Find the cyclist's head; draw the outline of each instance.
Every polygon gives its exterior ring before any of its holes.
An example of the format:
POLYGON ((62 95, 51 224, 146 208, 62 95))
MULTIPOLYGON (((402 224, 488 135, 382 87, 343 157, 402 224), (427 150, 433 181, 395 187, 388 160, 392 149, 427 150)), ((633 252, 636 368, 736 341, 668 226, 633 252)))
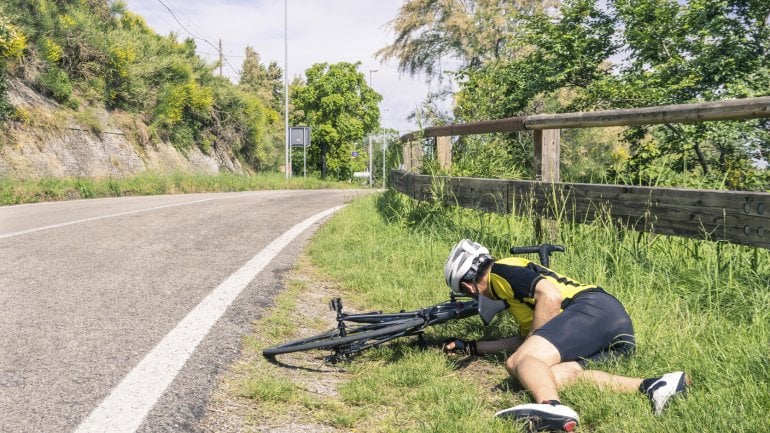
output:
POLYGON ((445 264, 444 271, 445 279, 452 292, 457 295, 466 295, 461 286, 461 282, 475 282, 480 273, 492 259, 488 249, 477 243, 468 239, 464 239, 454 246, 449 255, 445 264))

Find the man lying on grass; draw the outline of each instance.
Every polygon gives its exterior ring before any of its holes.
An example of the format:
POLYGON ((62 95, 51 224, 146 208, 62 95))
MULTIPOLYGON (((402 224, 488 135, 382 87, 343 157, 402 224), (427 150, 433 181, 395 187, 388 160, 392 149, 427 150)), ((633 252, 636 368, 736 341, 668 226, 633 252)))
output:
POLYGON ((623 305, 614 297, 596 285, 584 285, 524 258, 511 257, 494 261, 486 247, 466 239, 458 243, 452 250, 445 265, 446 282, 454 293, 505 301, 509 311, 518 323, 521 335, 493 341, 470 341, 451 339, 443 346, 446 352, 459 351, 471 355, 506 352, 511 353, 506 362, 506 368, 530 393, 537 403, 520 405, 497 412, 498 417, 511 417, 533 422, 537 430, 555 430, 572 431, 579 422, 578 414, 572 409, 560 403, 558 389, 578 379, 588 380, 604 388, 621 392, 641 392, 649 397, 655 414, 659 416, 671 397, 684 392, 689 380, 682 370, 646 379, 619 376, 600 371, 583 369, 586 363, 631 355, 635 347, 633 324, 623 305))

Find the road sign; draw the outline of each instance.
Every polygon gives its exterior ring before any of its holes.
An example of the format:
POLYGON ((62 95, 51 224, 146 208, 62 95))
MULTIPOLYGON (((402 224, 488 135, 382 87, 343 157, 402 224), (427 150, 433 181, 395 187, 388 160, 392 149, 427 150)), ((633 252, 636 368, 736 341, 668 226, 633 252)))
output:
POLYGON ((352 157, 357 157, 359 156, 359 152, 355 151, 352 152, 352 157))
POLYGON ((290 127, 290 145, 293 147, 306 147, 310 146, 310 127, 290 127))

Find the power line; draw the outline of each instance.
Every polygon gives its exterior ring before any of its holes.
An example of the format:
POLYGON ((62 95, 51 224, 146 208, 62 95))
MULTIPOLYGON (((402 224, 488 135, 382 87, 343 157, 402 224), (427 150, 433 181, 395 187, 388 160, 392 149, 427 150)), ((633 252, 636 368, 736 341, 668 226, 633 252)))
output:
POLYGON ((162 0, 158 0, 159 3, 166 8, 173 18, 179 25, 184 31, 194 38, 205 42, 215 49, 219 48, 205 38, 199 36, 194 33, 185 26, 178 18, 172 9, 162 0))
POLYGON ((230 62, 227 57, 222 54, 222 50, 207 39, 198 35, 194 33, 190 30, 179 20, 177 16, 171 8, 162 0, 157 1, 170 13, 173 18, 185 32, 193 38, 204 42, 216 50, 221 60, 224 60, 224 63, 237 75, 241 74, 234 68, 230 62))

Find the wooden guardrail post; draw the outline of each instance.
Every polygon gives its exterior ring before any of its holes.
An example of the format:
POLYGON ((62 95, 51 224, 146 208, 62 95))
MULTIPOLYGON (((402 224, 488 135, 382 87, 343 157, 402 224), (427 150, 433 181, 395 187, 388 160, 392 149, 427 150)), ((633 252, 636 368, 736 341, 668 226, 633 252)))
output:
POLYGON ((409 140, 402 140, 402 148, 403 168, 407 171, 411 170, 410 162, 411 164, 411 146, 409 140))
MULTIPOLYGON (((553 189, 554 184, 560 182, 560 129, 548 129, 546 130, 537 130, 533 131, 534 141, 534 162, 535 180, 542 182, 544 188, 548 188, 550 183, 551 188, 553 189)), ((539 218, 535 218, 534 224, 536 238, 540 240, 546 239, 549 241, 555 241, 558 236, 558 223, 553 220, 549 220, 543 221, 539 218)))
POLYGON ((447 169, 451 167, 452 160, 451 149, 451 136, 437 136, 436 139, 436 143, 437 161, 441 169, 447 169))
POLYGON ((554 130, 537 130, 533 131, 534 139, 534 158, 535 178, 540 181, 552 183, 560 182, 560 130, 556 129, 554 130))
POLYGON ((423 160, 423 151, 421 139, 416 139, 412 138, 404 141, 403 149, 404 151, 404 164, 409 171, 415 171, 420 168, 423 160))

